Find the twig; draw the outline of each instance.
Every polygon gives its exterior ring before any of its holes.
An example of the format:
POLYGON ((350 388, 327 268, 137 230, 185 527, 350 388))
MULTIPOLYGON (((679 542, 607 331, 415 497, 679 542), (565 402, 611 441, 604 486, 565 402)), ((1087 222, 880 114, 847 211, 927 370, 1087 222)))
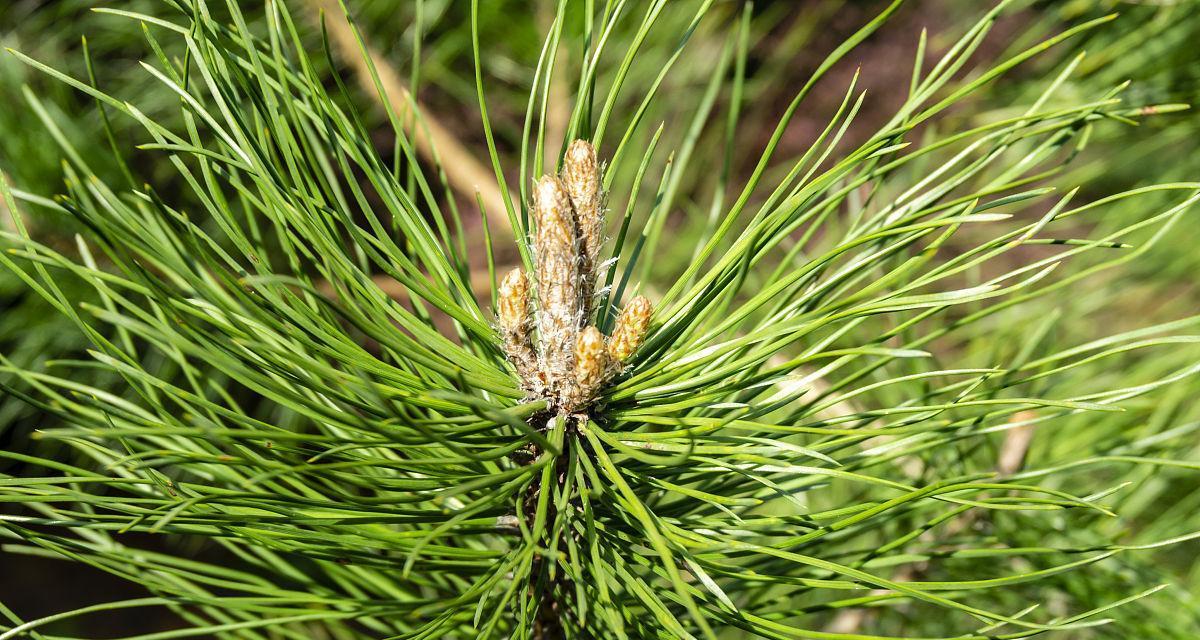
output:
MULTIPOLYGON (((1024 464, 1025 458, 1034 435, 1034 424, 1023 424, 1007 430, 1000 448, 996 470, 1001 477, 1008 477, 1019 471, 1024 464)), ((1036 416, 1033 412, 1023 411, 1014 415, 1010 422, 1026 422, 1031 420, 1036 416)))
MULTIPOLYGON (((371 276, 373 284, 390 297, 396 299, 402 299, 411 294, 401 283, 384 274, 375 274, 371 276)), ((471 275, 470 287, 476 294, 481 296, 490 292, 492 284, 487 271, 472 270, 471 275)), ((321 293, 328 296, 336 295, 336 290, 331 282, 324 280, 315 282, 316 289, 321 293)))
MULTIPOLYGON (((426 161, 440 164, 450 186, 469 202, 473 202, 477 191, 480 195, 493 233, 509 235, 511 231, 501 188, 496 181, 494 172, 486 168, 459 139, 413 96, 395 68, 363 38, 369 61, 363 57, 353 28, 347 19, 325 21, 335 50, 354 68, 356 78, 363 89, 380 100, 385 99, 404 127, 419 156, 426 161), (370 66, 375 68, 384 95, 379 94, 373 80, 370 66)), ((338 0, 306 0, 317 16, 324 14, 344 16, 338 0)))

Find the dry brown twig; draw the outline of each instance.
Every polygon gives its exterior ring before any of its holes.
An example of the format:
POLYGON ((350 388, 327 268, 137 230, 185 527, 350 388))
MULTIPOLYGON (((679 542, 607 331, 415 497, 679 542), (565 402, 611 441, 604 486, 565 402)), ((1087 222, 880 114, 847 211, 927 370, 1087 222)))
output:
MULTIPOLYGON (((345 17, 337 0, 306 0, 316 19, 328 14, 339 18, 324 21, 335 50, 352 67, 363 90, 381 100, 386 97, 388 105, 405 128, 404 134, 408 136, 420 157, 425 161, 439 164, 445 173, 448 184, 465 199, 474 203, 475 193, 479 193, 493 233, 511 236, 504 195, 493 171, 485 167, 459 139, 414 97, 396 69, 363 38, 363 47, 368 53, 369 61, 363 57, 353 27, 345 17), (374 83, 370 66, 374 68, 384 95, 380 95, 374 83)), ((496 240, 505 239, 497 235, 496 240)))

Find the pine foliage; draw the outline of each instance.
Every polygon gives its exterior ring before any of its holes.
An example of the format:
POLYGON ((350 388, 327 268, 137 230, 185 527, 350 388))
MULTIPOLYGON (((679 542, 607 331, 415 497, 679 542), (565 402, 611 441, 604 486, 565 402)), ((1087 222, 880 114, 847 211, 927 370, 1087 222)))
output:
POLYGON ((475 206, 461 206, 441 167, 422 162, 404 115, 388 107, 397 157, 382 157, 347 81, 320 71, 338 66, 328 46, 316 51, 286 2, 267 3, 263 19, 247 20, 237 2, 173 1, 169 18, 103 8, 145 26, 148 74, 178 102, 171 121, 19 52, 22 61, 95 100, 111 118, 140 124, 143 150, 159 154, 175 172, 158 183, 129 166, 104 180, 31 92, 26 99, 67 160, 65 192, 57 197, 5 188, 12 224, 0 262, 88 338, 88 352, 31 368, 0 356, 0 386, 55 421, 39 437, 71 446, 77 460, 1 451, 33 472, 1 479, 5 549, 81 562, 139 583, 152 594, 25 622, 9 611, 1 639, 31 634, 58 620, 120 608, 168 607, 190 626, 144 637, 301 638, 863 638, 894 637, 1013 638, 1092 631, 1122 606, 1161 588, 1141 580, 1101 603, 1072 591, 1071 576, 1103 576, 1123 559, 1193 537, 1174 523, 1132 543, 1106 528, 1123 481, 1098 488, 1071 481, 1080 467, 1196 470, 1197 464, 1154 456, 1151 441, 1025 457, 1026 434, 1121 427, 1121 409, 1200 372, 1195 357, 1122 377, 1080 375, 1137 353, 1194 345, 1194 318, 1060 344, 1048 338, 1054 318, 1023 316, 1048 300, 1083 295, 1099 273, 1137 259, 1178 228, 1200 195, 1200 182, 1153 184, 1089 200, 1059 179, 1094 131, 1177 108, 1124 103, 1121 85, 1064 93, 1084 58, 1066 57, 1027 100, 975 122, 957 117, 1006 73, 1111 21, 1107 16, 1072 25, 992 62, 976 55, 1009 3, 1004 1, 938 47, 922 32, 903 104, 879 127, 857 122, 867 97, 853 83, 804 154, 780 158, 780 140, 818 82, 890 19, 898 0, 833 50, 797 93, 744 173, 727 169, 739 132, 763 124, 742 119, 755 13, 709 2, 560 2, 534 70, 518 154, 503 149, 491 125, 477 0, 469 26, 478 112, 522 271, 503 279, 494 260, 502 235, 475 206), (674 64, 704 55, 705 88, 683 119, 659 124, 648 116, 670 101, 674 64), (559 218, 548 215, 546 184, 570 186, 578 138, 593 149, 597 200, 558 198, 559 218), (556 74, 566 78, 574 97, 563 141, 547 150, 548 95, 556 74), (74 221, 82 231, 74 248, 50 246, 28 232, 27 219, 74 221), (139 547, 131 532, 210 543, 202 558, 139 547), (722 24, 718 56, 687 46, 698 25, 722 24), (1114 228, 1096 225, 1115 207, 1144 207, 1143 214, 1114 228), (473 282, 471 245, 482 235, 487 283, 473 282), (552 217, 564 225, 566 258, 549 256, 552 217), (580 69, 555 64, 558 48, 577 48, 580 69), (587 275, 586 282, 547 278, 554 269, 587 275), (984 353, 970 347, 981 334, 1001 345, 984 353), (551 317, 557 297, 584 305, 551 317), (683 195, 684 179, 706 185, 705 195, 683 195), (590 226, 606 203, 609 224, 590 226), (726 156, 706 154, 714 137, 726 156), (1064 603, 1039 607, 1054 592, 1064 603))

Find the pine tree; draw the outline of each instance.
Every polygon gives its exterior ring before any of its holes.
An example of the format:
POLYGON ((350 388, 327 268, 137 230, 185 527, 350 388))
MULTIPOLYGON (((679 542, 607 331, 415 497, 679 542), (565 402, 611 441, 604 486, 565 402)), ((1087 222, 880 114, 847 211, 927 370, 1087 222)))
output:
MULTIPOLYGON (((1092 629, 1110 609, 1159 589, 1141 583, 1106 601, 1037 609, 1060 578, 1103 571, 1107 561, 1189 538, 1178 534, 1126 545, 1092 523, 1116 516, 1104 501, 1123 487, 1078 493, 1062 478, 1105 457, 1083 449, 1052 465, 1026 467, 1027 434, 1114 419, 1123 406, 1197 372, 1194 360, 1141 378, 1080 379, 1079 373, 1132 352, 1193 343, 1187 319, 1045 350, 1050 321, 1022 315, 1047 300, 1086 292, 1095 273, 1136 259, 1174 231, 1200 194, 1194 181, 1143 186, 1090 200, 1056 181, 1096 128, 1177 107, 1123 103, 1121 84, 1084 95, 1063 90, 1083 58, 1067 57, 1028 100, 968 123, 960 116, 1003 74, 1110 21, 1086 20, 980 67, 976 55, 1009 3, 1003 1, 940 48, 921 33, 905 102, 878 127, 858 121, 866 98, 853 81, 826 126, 797 158, 778 157, 789 123, 824 76, 889 21, 898 0, 835 48, 794 96, 745 173, 732 169, 733 148, 756 143, 738 133, 763 124, 743 119, 755 13, 709 2, 560 2, 534 68, 518 153, 503 149, 491 125, 478 0, 470 2, 475 97, 501 212, 481 196, 464 206, 431 116, 410 96, 380 95, 396 142, 391 162, 378 151, 353 92, 339 75, 330 43, 316 53, 287 3, 268 3, 261 19, 247 19, 238 2, 172 1, 170 17, 104 9, 146 25, 150 75, 179 102, 172 122, 19 52, 22 61, 92 98, 113 118, 135 122, 174 175, 145 184, 134 165, 104 180, 30 93, 28 100, 66 159, 65 193, 55 198, 4 188, 12 225, 0 263, 71 322, 90 344, 87 354, 32 367, 0 357, 0 386, 58 424, 39 435, 71 446, 78 460, 2 451, 37 472, 2 480, 19 513, 0 516, 0 533, 17 548, 85 563, 142 584, 152 595, 25 622, 1 607, 9 622, 0 639, 29 634, 62 618, 130 607, 168 607, 190 626, 144 637, 713 638, 1021 637, 1092 629), (222 553, 201 559, 127 543, 130 531, 212 543, 222 553), (687 55, 708 74, 698 100, 672 105, 672 73, 687 55), (39 241, 27 219, 75 221, 83 231, 72 251, 39 241), (561 142, 549 142, 549 94, 562 79, 575 91, 561 142), (1109 209, 1155 204, 1119 227, 1087 232, 1109 209), (687 48, 698 25, 721 24, 718 55, 687 48), (962 346, 979 334, 1002 346, 982 355, 962 346), (580 69, 556 63, 559 48, 577 50, 580 69), (512 253, 518 266, 502 274, 494 256, 512 253), (1057 534, 1018 545, 1022 530, 1057 534), (655 111, 685 116, 657 125, 655 111), (705 189, 685 198, 684 179, 705 189)), ((354 30, 368 84, 383 93, 390 82, 354 30)), ((1151 469, 1197 465, 1130 453, 1119 462, 1151 469)))

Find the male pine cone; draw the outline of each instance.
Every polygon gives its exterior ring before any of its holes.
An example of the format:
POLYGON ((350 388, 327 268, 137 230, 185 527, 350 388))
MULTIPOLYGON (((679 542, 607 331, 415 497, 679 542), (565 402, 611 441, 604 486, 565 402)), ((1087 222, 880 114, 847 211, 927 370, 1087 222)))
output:
POLYGON ((612 338, 607 338, 591 324, 603 239, 604 215, 601 173, 594 148, 586 141, 576 140, 568 147, 560 176, 545 175, 535 183, 531 206, 535 228, 533 239, 536 321, 530 322, 530 288, 526 275, 518 268, 506 275, 497 293, 497 313, 505 354, 513 364, 528 393, 545 398, 559 413, 576 413, 595 401, 604 384, 621 369, 642 343, 653 311, 648 299, 640 296, 630 301, 617 320, 612 338), (531 325, 536 327, 536 337, 529 332, 531 325))

